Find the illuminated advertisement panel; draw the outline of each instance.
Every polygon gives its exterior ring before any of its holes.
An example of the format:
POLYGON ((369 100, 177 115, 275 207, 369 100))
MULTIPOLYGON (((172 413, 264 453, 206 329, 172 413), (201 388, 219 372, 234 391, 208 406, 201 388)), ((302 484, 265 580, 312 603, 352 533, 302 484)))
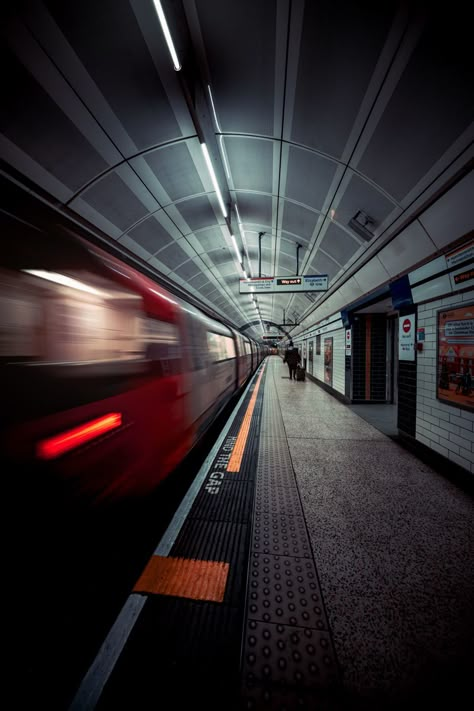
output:
POLYGON ((474 411, 473 375, 474 355, 474 303, 461 307, 443 310, 438 313, 437 366, 437 398, 455 406, 474 411))
POLYGON ((324 380, 328 385, 332 386, 333 357, 333 337, 324 339, 324 380))

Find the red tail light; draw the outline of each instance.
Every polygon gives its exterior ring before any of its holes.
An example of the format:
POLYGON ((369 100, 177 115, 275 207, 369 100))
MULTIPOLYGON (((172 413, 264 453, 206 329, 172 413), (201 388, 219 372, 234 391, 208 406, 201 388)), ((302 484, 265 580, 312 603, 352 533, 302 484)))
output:
POLYGON ((37 456, 42 459, 54 459, 65 453, 118 427, 122 424, 122 415, 119 413, 110 413, 104 416, 86 423, 78 427, 71 429, 60 434, 42 441, 37 444, 37 456))

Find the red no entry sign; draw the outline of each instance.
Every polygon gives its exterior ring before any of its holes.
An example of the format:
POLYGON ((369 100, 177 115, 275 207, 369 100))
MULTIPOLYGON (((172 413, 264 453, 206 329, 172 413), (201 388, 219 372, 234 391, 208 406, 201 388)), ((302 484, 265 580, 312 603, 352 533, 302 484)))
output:
POLYGON ((410 319, 406 318, 403 322, 402 327, 404 332, 407 333, 409 332, 411 327, 411 323, 410 319))

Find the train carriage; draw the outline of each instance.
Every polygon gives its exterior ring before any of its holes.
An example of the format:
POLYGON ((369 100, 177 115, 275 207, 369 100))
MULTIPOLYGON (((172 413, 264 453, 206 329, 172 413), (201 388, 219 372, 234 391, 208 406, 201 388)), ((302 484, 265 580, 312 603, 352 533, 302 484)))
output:
POLYGON ((64 230, 40 230, 3 215, 4 228, 9 234, 9 251, 0 270, 1 339, 0 344, 2 405, 2 456, 14 466, 23 465, 65 482, 73 494, 96 502, 147 494, 183 460, 231 397, 242 387, 259 363, 250 340, 224 322, 216 320, 101 249, 64 230))

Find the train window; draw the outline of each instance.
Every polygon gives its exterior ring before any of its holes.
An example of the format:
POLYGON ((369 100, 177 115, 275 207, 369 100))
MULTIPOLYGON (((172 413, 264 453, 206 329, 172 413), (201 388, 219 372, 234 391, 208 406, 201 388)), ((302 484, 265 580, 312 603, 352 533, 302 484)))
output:
POLYGON ((233 339, 231 337, 209 331, 207 333, 207 339, 210 358, 211 362, 216 362, 235 358, 235 347, 233 339))
POLYGON ((186 344, 185 349, 188 354, 191 370, 195 371, 204 369, 207 365, 208 353, 207 341, 205 335, 205 331, 201 320, 194 312, 184 308, 182 312, 185 318, 186 340, 186 344))
POLYGON ((141 298, 137 295, 119 288, 111 282, 101 282, 100 287, 89 285, 87 275, 64 275, 46 271, 12 272, 5 270, 0 273, 0 313, 2 337, 0 345, 0 353, 4 361, 59 365, 99 363, 109 361, 132 361, 144 358, 140 328, 141 316, 141 298))
POLYGON ((181 372, 181 353, 179 335, 177 325, 159 320, 153 317, 148 317, 143 320, 143 336, 145 348, 145 358, 153 363, 153 372, 165 376, 175 374, 181 372))

